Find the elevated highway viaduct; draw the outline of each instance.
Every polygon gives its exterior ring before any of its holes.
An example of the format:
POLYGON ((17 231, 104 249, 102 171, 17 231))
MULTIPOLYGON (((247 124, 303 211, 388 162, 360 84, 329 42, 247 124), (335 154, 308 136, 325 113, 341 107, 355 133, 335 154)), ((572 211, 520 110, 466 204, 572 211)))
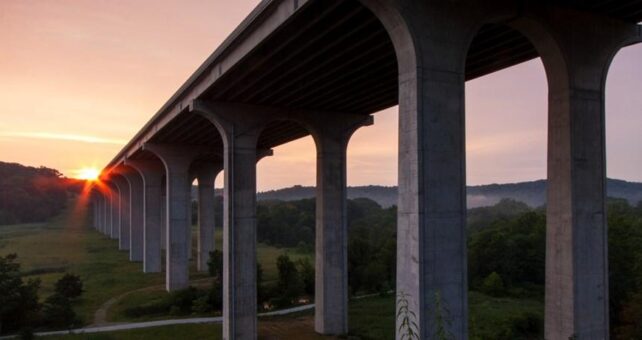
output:
MULTIPOLYGON (((228 339, 256 339, 256 163, 275 147, 311 134, 317 147, 317 170, 315 330, 323 334, 343 334, 348 331, 347 306, 346 148, 353 131, 373 122, 371 114, 399 105, 399 135, 397 291, 408 295, 419 339, 436 339, 435 294, 439 293, 451 319, 445 327, 457 339, 468 338, 465 172, 465 82, 540 56, 548 78, 548 180, 545 327, 546 339, 606 339, 609 332, 605 186, 604 89, 610 62, 621 47, 641 42, 642 0, 468 0, 464 1, 408 0, 263 0, 104 169, 94 196, 94 227, 118 240, 121 249, 130 251, 131 261, 142 261, 145 272, 161 272, 161 249, 166 247, 166 286, 169 291, 187 287, 190 231, 190 188, 193 178, 198 178, 200 203, 197 259, 199 269, 204 270, 208 252, 214 248, 213 182, 224 169, 223 255, 223 338, 228 339)), ((397 338, 402 339, 404 327, 398 319, 397 338)))

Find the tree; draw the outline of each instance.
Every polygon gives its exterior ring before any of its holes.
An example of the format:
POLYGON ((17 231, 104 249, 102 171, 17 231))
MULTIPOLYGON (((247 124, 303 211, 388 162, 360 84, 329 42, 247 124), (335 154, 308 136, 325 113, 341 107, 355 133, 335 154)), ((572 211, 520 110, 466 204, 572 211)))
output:
POLYGON ((257 262, 256 282, 257 292, 257 303, 260 307, 264 301, 266 301, 268 297, 267 296, 265 288, 263 286, 263 270, 261 264, 257 262))
POLYGON ((58 293, 53 294, 45 300, 43 311, 43 316, 45 325, 54 328, 70 328, 75 325, 78 321, 70 300, 66 297, 58 293))
POLYGON ((223 262, 223 253, 219 250, 214 250, 209 253, 209 259, 207 263, 208 267, 208 272, 210 276, 218 278, 218 280, 222 280, 223 262))
POLYGON ((38 292, 40 285, 40 280, 30 280, 26 283, 22 280, 20 272, 20 265, 16 262, 17 254, 10 254, 4 257, 0 257, 0 334, 15 331, 25 327, 29 327, 37 321, 39 311, 41 307, 38 301, 38 292))
POLYGON ((505 290, 503 282, 501 276, 497 272, 493 272, 484 279, 482 288, 483 292, 489 295, 494 296, 500 296, 505 294, 505 290))
POLYGON ((83 285, 82 281, 79 276, 67 273, 60 279, 56 282, 55 287, 55 292, 69 299, 73 299, 79 297, 83 292, 83 285))
POLYGON ((314 296, 315 288, 315 269, 311 262, 308 258, 301 258, 297 263, 301 281, 305 294, 310 296, 314 296))
POLYGON ((303 291, 303 287, 300 280, 298 271, 294 262, 290 259, 288 255, 284 254, 277 258, 278 279, 277 286, 278 297, 275 301, 276 306, 283 307, 289 305, 295 302, 295 299, 299 297, 303 291))

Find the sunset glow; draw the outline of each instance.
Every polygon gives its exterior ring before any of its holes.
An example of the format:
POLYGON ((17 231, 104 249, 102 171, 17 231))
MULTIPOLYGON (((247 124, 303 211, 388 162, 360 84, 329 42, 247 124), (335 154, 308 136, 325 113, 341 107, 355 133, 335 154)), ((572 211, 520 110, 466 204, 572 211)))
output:
MULTIPOLYGON (((174 0, 106 1, 80 1, 76 0, 40 1, 0 0, 0 41, 3 47, 0 57, 0 101, 4 104, 0 114, 0 160, 34 166, 45 166, 57 169, 69 177, 88 177, 78 168, 86 164, 100 168, 107 164, 260 1, 256 0, 183 2, 174 0)), ((546 177, 547 83, 543 63, 536 59, 493 74, 470 81, 466 84, 467 183, 472 185, 532 180, 546 177)), ((638 149, 642 142, 640 110, 642 99, 635 91, 642 87, 642 44, 625 48, 616 55, 608 76, 606 99, 606 122, 608 176, 634 181, 642 181, 642 154, 638 149)), ((348 185, 397 185, 398 123, 397 107, 375 114, 375 125, 358 130, 350 141, 348 152, 348 185)), ((273 157, 267 157, 258 163, 258 190, 263 191, 299 184, 314 185, 316 153, 311 139, 305 138, 277 148, 273 157)))
POLYGON ((90 181, 94 181, 97 180, 100 174, 100 170, 96 168, 90 167, 84 167, 86 168, 82 168, 75 171, 74 178, 90 181))

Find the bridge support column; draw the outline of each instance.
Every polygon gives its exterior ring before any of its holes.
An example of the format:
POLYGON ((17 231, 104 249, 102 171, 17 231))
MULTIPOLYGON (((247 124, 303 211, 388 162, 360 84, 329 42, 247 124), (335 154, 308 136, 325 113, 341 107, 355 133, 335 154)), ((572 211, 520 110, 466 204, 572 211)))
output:
POLYGON ((541 56, 546 70, 549 84, 547 217, 545 324, 545 338, 553 340, 580 339, 609 339, 608 260, 606 210, 606 173, 604 109, 605 82, 611 60, 621 46, 640 39, 638 26, 586 13, 557 8, 546 8, 516 22, 515 26, 530 36, 541 56))
POLYGON ((188 230, 191 226, 191 212, 189 208, 191 199, 191 186, 189 172, 189 167, 197 154, 191 149, 173 145, 145 144, 144 149, 152 152, 160 158, 165 166, 166 174, 166 208, 167 230, 166 269, 166 291, 172 291, 187 288, 189 284, 189 275, 187 247, 187 241, 188 230))
POLYGON ((102 231, 105 236, 109 236, 108 229, 108 217, 110 214, 109 206, 110 198, 109 190, 107 188, 103 189, 102 212, 101 216, 102 220, 101 224, 102 228, 102 231))
POLYGON ((207 102, 195 101, 190 106, 190 111, 204 116, 216 126, 223 139, 224 149, 224 183, 223 242, 223 339, 229 340, 238 339, 255 339, 257 335, 256 238, 256 162, 261 156, 257 149, 258 138, 266 117, 265 112, 256 112, 257 108, 242 105, 216 104, 212 108, 207 102), (224 119, 218 112, 227 112, 224 119))
POLYGON ((94 204, 93 209, 94 207, 94 224, 95 228, 97 231, 101 231, 101 226, 100 224, 102 220, 101 217, 102 208, 102 204, 101 202, 102 198, 100 194, 96 193, 94 204))
POLYGON ((166 203, 167 199, 167 190, 166 181, 167 183, 166 176, 162 178, 161 189, 161 204, 160 208, 161 216, 161 233, 160 237, 161 241, 161 251, 167 251, 167 227, 168 223, 167 218, 167 207, 166 203))
POLYGON ((104 190, 100 189, 98 203, 97 209, 99 210, 98 217, 99 218, 98 225, 98 230, 104 235, 106 234, 105 229, 105 218, 106 194, 104 190))
POLYGON ((209 259, 209 253, 215 249, 215 207, 216 203, 215 196, 215 189, 214 185, 216 177, 223 168, 223 164, 221 160, 220 162, 214 162, 202 163, 195 167, 194 174, 198 181, 198 233, 197 256, 197 271, 208 271, 207 263, 209 259))
POLYGON ((120 193, 118 188, 112 179, 109 183, 110 191, 110 203, 109 210, 110 208, 109 225, 109 232, 111 239, 120 239, 120 193))
POLYGON ((93 214, 92 225, 95 230, 99 231, 99 218, 100 220, 99 211, 100 202, 99 204, 100 197, 100 195, 98 192, 94 191, 91 201, 92 203, 92 212, 93 214))
POLYGON ((130 218, 129 223, 129 257, 130 261, 139 262, 143 260, 144 217, 144 185, 141 175, 134 169, 130 167, 122 166, 118 168, 118 173, 127 180, 130 192, 129 203, 129 214, 130 218))
POLYGON ((372 124, 372 117, 361 115, 337 114, 321 114, 310 113, 301 115, 300 119, 310 131, 315 141, 317 154, 316 203, 315 280, 315 331, 324 334, 340 335, 348 333, 348 305, 347 222, 346 156, 348 142, 354 131, 361 126, 372 124))
POLYGON ((437 339, 439 322, 436 311, 439 307, 445 320, 442 324, 449 336, 455 339, 468 339, 468 301, 466 233, 465 100, 465 65, 470 43, 482 23, 510 10, 485 1, 418 1, 406 0, 392 1, 362 0, 379 18, 387 29, 395 48, 399 71, 399 184, 397 242, 397 309, 407 304, 416 327, 404 323, 402 317, 397 318, 397 339, 405 339, 411 327, 421 339, 437 339))
POLYGON ((161 271, 161 233, 165 231, 161 227, 161 219, 163 219, 161 212, 161 206, 166 203, 161 199, 161 182, 164 171, 163 165, 160 161, 150 160, 131 160, 127 159, 125 164, 135 169, 139 174, 142 180, 143 194, 143 239, 142 246, 143 271, 146 273, 161 271))
POLYGON ((118 213, 119 221, 119 250, 130 250, 130 228, 131 224, 130 215, 130 189, 129 184, 126 179, 122 175, 114 173, 111 178, 118 188, 119 196, 119 215, 118 213))

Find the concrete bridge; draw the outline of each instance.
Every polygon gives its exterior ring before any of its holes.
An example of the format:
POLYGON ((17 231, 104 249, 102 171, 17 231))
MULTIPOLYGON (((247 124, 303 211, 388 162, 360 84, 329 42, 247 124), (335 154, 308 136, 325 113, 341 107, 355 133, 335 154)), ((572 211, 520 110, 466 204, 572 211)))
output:
POLYGON ((129 250, 131 261, 142 261, 144 272, 161 272, 161 248, 166 248, 165 273, 168 292, 188 286, 188 258, 190 254, 190 186, 195 177, 199 185, 198 268, 205 271, 208 252, 214 248, 214 179, 224 169, 223 258, 223 339, 253 339, 257 337, 256 298, 256 163, 274 147, 308 135, 313 136, 317 152, 316 259, 315 330, 323 334, 342 334, 348 331, 347 305, 346 148, 355 129, 373 123, 372 113, 399 104, 399 173, 397 291, 408 295, 420 339, 435 339, 434 296, 439 293, 452 318, 446 326, 456 339, 468 338, 465 171, 465 81, 541 56, 547 74, 549 91, 547 231, 545 333, 547 339, 604 339, 609 337, 607 232, 605 206, 604 88, 611 60, 621 47, 641 42, 642 0, 478 0, 456 1, 403 0, 265 0, 241 24, 133 138, 104 169, 93 199, 95 228, 119 241, 120 249, 129 250))

